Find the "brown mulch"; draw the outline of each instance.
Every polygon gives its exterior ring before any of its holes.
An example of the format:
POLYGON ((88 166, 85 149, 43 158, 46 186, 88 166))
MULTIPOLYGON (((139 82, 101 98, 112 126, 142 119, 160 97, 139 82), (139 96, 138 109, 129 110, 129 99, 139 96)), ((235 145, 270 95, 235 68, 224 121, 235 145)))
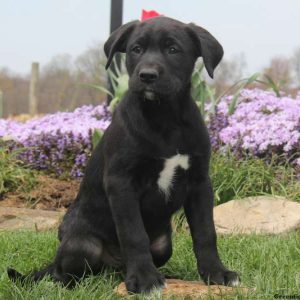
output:
MULTIPOLYGON (((166 279, 165 286, 162 290, 158 291, 157 298, 161 298, 159 296, 159 292, 168 299, 222 299, 226 296, 234 296, 243 295, 246 300, 251 292, 253 292, 249 289, 241 286, 237 287, 232 287, 217 285, 206 285, 202 282, 197 281, 187 281, 175 279, 166 279)), ((128 293, 125 286, 123 281, 119 286, 114 289, 115 293, 119 296, 123 297, 127 299, 131 298, 128 293)))
POLYGON ((0 200, 0 206, 11 207, 33 208, 40 209, 50 210, 63 211, 73 202, 79 190, 80 180, 75 179, 69 180, 64 180, 52 178, 44 175, 38 175, 38 184, 29 192, 24 192, 18 191, 6 193, 0 200))

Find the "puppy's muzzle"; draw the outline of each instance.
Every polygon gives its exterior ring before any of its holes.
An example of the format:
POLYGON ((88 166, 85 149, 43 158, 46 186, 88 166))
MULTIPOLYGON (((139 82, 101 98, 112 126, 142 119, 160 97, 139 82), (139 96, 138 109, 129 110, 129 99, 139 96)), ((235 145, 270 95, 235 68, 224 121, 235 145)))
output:
POLYGON ((151 84, 149 83, 154 83, 159 78, 159 74, 158 71, 152 68, 144 68, 140 70, 139 75, 140 80, 144 83, 151 84))
POLYGON ((155 92, 154 92, 152 84, 154 84, 159 78, 159 72, 156 70, 157 69, 144 67, 144 68, 141 69, 138 75, 141 82, 146 85, 146 87, 144 91, 144 98, 148 100, 155 100, 156 98, 155 92))

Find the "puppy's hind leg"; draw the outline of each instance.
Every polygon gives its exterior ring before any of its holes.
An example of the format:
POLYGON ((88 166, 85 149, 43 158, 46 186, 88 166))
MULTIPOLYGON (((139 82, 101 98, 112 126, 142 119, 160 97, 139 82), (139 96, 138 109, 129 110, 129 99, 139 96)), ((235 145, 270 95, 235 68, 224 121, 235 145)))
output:
POLYGON ((76 281, 88 274, 94 274, 98 273, 102 270, 103 266, 101 257, 103 248, 101 240, 87 235, 83 237, 79 236, 73 237, 63 240, 58 250, 54 262, 47 267, 37 272, 32 272, 27 275, 23 275, 13 269, 8 269, 7 272, 10 279, 14 281, 19 280, 21 283, 27 280, 38 281, 49 275, 55 282, 60 282, 69 287, 72 287, 76 281))
POLYGON ((85 235, 87 236, 78 236, 70 238, 67 240, 62 242, 61 246, 58 251, 55 261, 55 267, 53 270, 52 276, 55 281, 61 282, 65 285, 71 286, 77 281, 89 274, 95 274, 100 273, 104 265, 102 261, 103 247, 102 241, 99 239, 91 236, 85 235))

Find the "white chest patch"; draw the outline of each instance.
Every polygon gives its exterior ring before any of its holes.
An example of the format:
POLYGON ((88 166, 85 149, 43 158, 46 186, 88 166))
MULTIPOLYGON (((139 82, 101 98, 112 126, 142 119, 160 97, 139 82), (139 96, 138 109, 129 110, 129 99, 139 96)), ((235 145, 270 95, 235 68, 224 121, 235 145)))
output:
POLYGON ((164 167, 162 171, 160 172, 159 177, 157 183, 160 190, 165 194, 165 195, 167 199, 170 193, 170 190, 172 187, 173 182, 176 168, 180 167, 186 171, 189 167, 189 155, 184 155, 178 154, 174 156, 165 160, 164 167))

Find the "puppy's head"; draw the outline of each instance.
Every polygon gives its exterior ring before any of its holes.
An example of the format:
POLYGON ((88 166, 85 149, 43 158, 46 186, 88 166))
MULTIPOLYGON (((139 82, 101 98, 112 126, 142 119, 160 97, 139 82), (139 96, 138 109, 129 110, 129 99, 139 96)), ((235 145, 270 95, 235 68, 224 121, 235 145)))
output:
POLYGON ((145 99, 152 100, 163 98, 171 98, 190 87, 190 80, 196 59, 200 56, 202 56, 204 64, 209 75, 213 78, 213 71, 222 58, 223 54, 222 46, 218 42, 209 32, 202 28, 193 24, 185 24, 167 17, 156 17, 143 22, 137 21, 133 21, 122 26, 112 33, 104 46, 104 50, 108 59, 106 68, 108 68, 115 53, 120 52, 126 53, 126 66, 130 77, 129 86, 132 92, 137 93, 145 99))

